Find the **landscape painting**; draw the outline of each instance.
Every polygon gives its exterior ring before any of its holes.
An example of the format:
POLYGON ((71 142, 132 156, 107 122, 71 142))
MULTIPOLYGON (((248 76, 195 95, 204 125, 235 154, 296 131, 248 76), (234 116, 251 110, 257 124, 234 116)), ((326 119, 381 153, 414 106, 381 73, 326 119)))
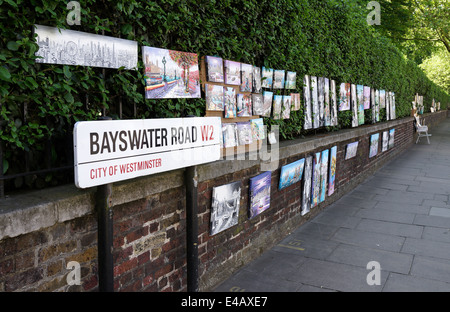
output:
POLYGON ((207 71, 207 78, 209 82, 213 82, 222 83, 224 82, 224 78, 223 59, 219 57, 210 56, 206 56, 205 61, 206 59, 207 71))
POLYGON ((358 125, 363 125, 364 123, 364 112, 365 102, 364 93, 364 86, 360 85, 357 85, 357 96, 358 114, 358 125))
POLYGON ((279 186, 279 190, 280 190, 300 181, 302 177, 304 166, 305 159, 303 158, 301 159, 282 167, 281 168, 279 186))
POLYGON ((249 189, 250 196, 250 200, 249 219, 253 218, 269 208, 270 206, 270 199, 271 177, 271 172, 267 171, 255 177, 250 178, 249 189))
POLYGON ((320 127, 320 112, 318 100, 318 84, 317 77, 313 76, 311 76, 311 102, 312 110, 313 128, 316 129, 320 127))
POLYGON ((388 148, 390 149, 394 147, 394 143, 395 129, 391 129, 390 131, 389 129, 389 143, 388 148))
POLYGON ((388 150, 389 140, 389 131, 385 131, 383 132, 382 141, 382 152, 384 152, 388 150))
POLYGON ((273 69, 271 68, 267 68, 263 66, 262 69, 262 87, 265 88, 271 89, 273 84, 273 69))
POLYGON ((236 123, 222 123, 223 147, 224 146, 225 148, 237 146, 238 145, 237 136, 237 132, 236 123))
POLYGON ((370 143, 369 158, 371 158, 377 155, 378 151, 379 133, 377 133, 372 135, 371 135, 370 139, 370 143))
POLYGON ((238 145, 245 145, 250 144, 253 142, 253 138, 251 124, 248 120, 247 122, 237 122, 236 125, 237 135, 238 145))
POLYGON ((291 96, 289 95, 283 95, 282 98, 282 109, 281 118, 284 119, 288 119, 290 118, 291 100, 291 96))
POLYGON ((277 120, 281 119, 281 115, 283 96, 281 95, 274 95, 273 98, 273 119, 277 120))
POLYGON ((241 78, 240 71, 241 67, 239 62, 232 61, 228 60, 225 60, 224 63, 225 71, 224 76, 224 80, 225 84, 234 85, 240 86, 241 82, 240 76, 241 78))
POLYGON ((311 208, 313 208, 317 206, 319 202, 320 197, 321 177, 321 152, 317 152, 313 157, 312 164, 312 180, 311 193, 312 191, 311 198, 311 208))
POLYGON ((318 80, 318 95, 319 115, 319 127, 320 127, 324 126, 325 122, 324 100, 324 77, 319 77, 318 80))
POLYGON ((358 116, 358 108, 357 91, 356 86, 355 84, 351 84, 351 99, 352 117, 352 127, 357 127, 359 123, 358 116))
POLYGON ((296 72, 289 71, 288 70, 286 74, 285 89, 296 89, 296 72))
POLYGON ((238 94, 237 95, 237 116, 240 117, 245 117, 252 116, 252 101, 251 94, 244 94, 240 93, 238 94))
POLYGON ((145 98, 148 99, 187 98, 201 98, 200 89, 198 59, 198 54, 157 48, 144 46, 142 48, 142 57, 144 62, 145 70, 144 78, 145 80, 145 98))
POLYGON ((341 83, 340 87, 340 91, 339 96, 340 94, 339 101, 339 111, 343 111, 348 110, 350 109, 351 93, 351 84, 349 83, 341 83))
POLYGON ((351 159, 352 158, 356 156, 358 145, 359 142, 357 141, 352 143, 347 144, 346 149, 345 160, 351 159))
POLYGON ((331 126, 336 126, 338 125, 338 121, 337 114, 338 114, 337 107, 337 101, 336 84, 335 80, 331 80, 330 85, 330 94, 331 118, 331 126))
POLYGON ((307 130, 312 128, 312 117, 311 98, 310 79, 309 75, 305 75, 303 81, 303 85, 304 85, 303 89, 304 101, 304 114, 305 118, 304 123, 304 129, 307 130))
POLYGON ((264 91, 263 94, 263 113, 259 115, 265 117, 270 117, 272 109, 273 96, 273 92, 269 91, 264 91))
POLYGON ((301 105, 300 98, 300 93, 291 93, 291 111, 296 111, 300 110, 301 105))
POLYGON ((285 70, 274 70, 273 85, 273 89, 283 89, 285 85, 285 70))
POLYGON ((233 118, 237 117, 237 112, 236 93, 235 88, 231 87, 223 87, 224 89, 224 117, 227 118, 233 118))
POLYGON ((241 181, 235 182, 217 187, 213 187, 212 196, 212 201, 210 221, 210 235, 214 235, 227 229, 237 224, 238 224, 241 193, 242 185, 241 181))
POLYGON ((256 66, 253 66, 253 92, 256 93, 260 93, 262 92, 261 75, 261 68, 256 66))
POLYGON ((329 175, 328 192, 328 196, 330 196, 334 193, 335 189, 336 168, 337 164, 337 146, 335 146, 330 149, 330 158, 329 175))
POLYGON ((364 110, 369 109, 370 109, 371 97, 370 99, 371 92, 371 88, 367 86, 364 86, 363 90, 363 94, 364 110))
POLYGON ((301 214, 302 216, 306 214, 310 211, 311 203, 311 193, 312 171, 312 162, 313 156, 309 156, 305 158, 305 160, 303 182, 302 203, 301 214))
POLYGON ((262 140, 266 138, 264 124, 263 125, 263 120, 262 118, 259 118, 255 119, 251 119, 250 122, 251 122, 252 136, 253 140, 262 140))
POLYGON ((319 183, 321 184, 320 188, 320 197, 319 202, 323 202, 325 199, 327 191, 328 174, 329 154, 329 149, 322 151, 320 169, 321 182, 319 183))
POLYGON ((219 85, 205 84, 205 88, 206 90, 205 94, 206 100, 206 110, 217 111, 223 111, 224 109, 224 89, 223 87, 219 85))
POLYGON ((331 116, 330 97, 330 82, 328 78, 324 78, 324 125, 326 126, 330 126, 332 125, 331 116))
POLYGON ((379 93, 380 103, 380 107, 381 109, 386 107, 386 91, 384 90, 380 90, 379 93))
POLYGON ((243 92, 252 92, 253 86, 253 66, 249 64, 247 64, 241 63, 241 80, 240 91, 243 92))

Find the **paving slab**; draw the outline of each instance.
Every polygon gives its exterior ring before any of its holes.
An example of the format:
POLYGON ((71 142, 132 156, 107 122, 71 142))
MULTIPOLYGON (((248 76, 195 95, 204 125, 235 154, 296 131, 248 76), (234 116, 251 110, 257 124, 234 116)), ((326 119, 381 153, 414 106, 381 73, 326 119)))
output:
POLYGON ((383 289, 383 292, 450 292, 450 284, 448 283, 410 275, 406 275, 395 273, 390 273, 386 283, 383 289))
POLYGON ((405 237, 410 237, 421 238, 423 230, 423 226, 393 222, 382 221, 378 220, 367 219, 363 219, 358 225, 356 229, 371 232, 388 234, 396 236, 405 237))

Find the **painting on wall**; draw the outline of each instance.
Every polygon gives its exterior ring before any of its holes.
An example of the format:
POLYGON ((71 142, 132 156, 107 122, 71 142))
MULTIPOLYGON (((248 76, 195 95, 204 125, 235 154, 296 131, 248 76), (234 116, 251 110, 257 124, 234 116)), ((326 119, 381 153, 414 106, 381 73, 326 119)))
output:
POLYGON ((311 208, 313 208, 317 206, 319 202, 320 198, 321 182, 321 152, 318 152, 314 154, 312 162, 312 176, 311 197, 311 208))
POLYGON ((391 129, 390 131, 389 129, 389 141, 388 148, 390 149, 394 147, 394 143, 395 129, 391 129))
POLYGON ((312 186, 311 188, 312 176, 312 164, 313 156, 307 156, 305 159, 303 179, 302 205, 301 211, 301 215, 305 215, 306 214, 310 211, 311 203, 311 192, 312 186))
POLYGON ((379 135, 379 133, 377 133, 372 135, 371 134, 370 141, 369 158, 371 158, 377 155, 378 151, 379 135))
POLYGON ((271 68, 267 68, 263 66, 262 69, 262 87, 265 88, 271 89, 273 84, 273 69, 271 68))
POLYGON ((379 91, 380 107, 381 109, 385 108, 386 104, 386 92, 385 90, 381 90, 379 91))
POLYGON ((310 79, 309 75, 305 75, 303 81, 303 85, 304 85, 303 89, 304 101, 304 114, 305 118, 304 123, 304 129, 307 130, 312 128, 312 117, 311 98, 310 79))
POLYGON ((262 140, 266 138, 264 126, 262 118, 259 118, 255 119, 251 119, 250 122, 251 122, 252 136, 253 140, 262 140))
POLYGON ((396 112, 395 97, 395 93, 393 92, 391 92, 391 99, 390 103, 391 107, 390 111, 391 115, 391 120, 397 119, 396 118, 396 112))
POLYGON ((303 158, 287 165, 281 167, 279 186, 279 190, 280 190, 300 181, 302 178, 304 166, 305 159, 303 158))
POLYGON ((145 99, 152 99, 187 98, 201 98, 200 89, 198 59, 197 54, 193 53, 183 52, 144 46, 142 48, 142 58, 144 62, 145 70, 144 76, 145 82, 145 99))
POLYGON ((288 71, 286 72, 285 89, 296 89, 296 72, 288 71))
POLYGON ((370 109, 371 97, 370 99, 371 92, 371 88, 367 86, 364 86, 363 90, 363 94, 364 110, 369 109, 370 109))
POLYGON ((324 78, 324 125, 326 126, 330 126, 332 125, 331 116, 330 97, 330 82, 328 78, 324 78))
POLYGON ((380 100, 380 92, 379 90, 375 90, 375 100, 376 116, 376 122, 379 122, 380 120, 380 107, 381 109, 380 100))
POLYGON ((346 149, 345 160, 351 159, 352 158, 356 156, 358 145, 359 142, 357 141, 352 143, 347 144, 346 149))
POLYGON ((253 94, 251 95, 252 99, 253 115, 263 115, 264 113, 263 99, 263 95, 261 94, 253 94))
POLYGON ((357 127, 359 123, 358 116, 358 109, 359 111, 357 96, 357 91, 356 86, 355 84, 351 84, 351 99, 352 117, 352 127, 357 127))
POLYGON ((388 131, 384 131, 383 133, 382 140, 382 152, 384 152, 388 150, 389 138, 389 133, 388 131))
POLYGON ((364 123, 364 104, 365 106, 364 99, 364 86, 362 85, 357 85, 357 96, 358 114, 358 125, 363 125, 364 123))
POLYGON ((291 93, 291 111, 296 111, 300 110, 301 105, 300 98, 300 93, 291 93))
POLYGON ((391 92, 387 91, 385 93, 385 102, 386 116, 386 120, 390 120, 391 113, 390 112, 391 106, 390 102, 391 96, 390 98, 390 93, 391 92))
POLYGON ((329 175, 328 194, 328 196, 330 196, 334 193, 335 189, 336 168, 337 164, 337 146, 335 146, 330 149, 330 158, 329 175))
POLYGON ((235 88, 231 87, 224 87, 224 117, 227 118, 233 118, 237 117, 237 109, 236 96, 236 92, 235 88))
POLYGON ((311 104, 312 110, 313 128, 316 129, 320 127, 320 112, 318 100, 318 84, 317 77, 311 75, 310 80, 311 78, 310 84, 311 82, 311 104))
POLYGON ((327 191, 328 178, 328 174, 329 154, 329 149, 322 151, 320 169, 321 180, 321 184, 320 189, 321 187, 320 193, 320 197, 319 202, 323 202, 325 199, 327 191))
POLYGON ((339 111, 341 111, 350 110, 351 96, 351 84, 349 83, 341 83, 340 87, 339 96, 339 111))
POLYGON ((212 196, 212 201, 210 221, 210 235, 214 235, 227 229, 237 224, 238 224, 240 203, 242 185, 241 181, 239 181, 217 187, 213 187, 212 196))
POLYGON ((237 122, 236 125, 238 144, 239 145, 244 145, 251 144, 253 141, 252 131, 251 124, 248 120, 247 122, 237 122))
POLYGON ((240 86, 241 82, 240 76, 241 78, 240 69, 241 69, 240 62, 237 62, 229 60, 225 60, 224 63, 224 67, 225 71, 224 76, 224 80, 225 84, 240 86))
POLYGON ((253 93, 260 93, 262 92, 261 75, 261 68, 256 66, 253 66, 253 93))
POLYGON ((250 200, 249 219, 253 218, 269 208, 270 206, 270 198, 271 176, 271 172, 267 171, 255 177, 250 178, 249 189, 250 197, 249 202, 250 200))
POLYGON ((224 89, 223 87, 219 85, 205 84, 206 110, 217 111, 223 111, 224 109, 224 89))
POLYGON ((238 94, 237 95, 237 116, 240 117, 245 117, 252 116, 252 109, 251 94, 244 94, 240 93, 238 94))
POLYGON ((241 63, 241 78, 240 91, 243 92, 252 92, 253 88, 253 67, 251 64, 247 64, 241 63))
POLYGON ((222 126, 223 143, 223 147, 227 148, 229 147, 233 147, 238 145, 237 136, 237 132, 236 123, 223 123, 222 126))
POLYGON ((291 96, 289 95, 283 95, 282 98, 282 109, 281 118, 284 119, 289 119, 290 117, 291 100, 291 96))
POLYGON ((209 82, 213 82, 222 83, 224 82, 224 78, 223 71, 224 73, 223 64, 223 59, 219 57, 210 56, 206 56, 205 61, 206 59, 207 74, 207 78, 209 82))
POLYGON ((331 126, 336 126, 338 125, 337 110, 337 101, 336 84, 335 80, 331 80, 330 85, 330 94, 331 118, 331 126))
POLYGON ((281 115, 283 96, 281 95, 274 95, 273 98, 273 119, 277 120, 280 119, 281 119, 281 115))
POLYGON ((270 117, 272 111, 273 93, 274 92, 268 91, 264 91, 263 94, 263 113, 261 114, 260 115, 264 117, 270 117))
POLYGON ((319 127, 321 127, 325 125, 325 118, 324 99, 324 77, 318 77, 318 95, 319 115, 319 127))
POLYGON ((273 85, 273 89, 283 89, 285 85, 285 70, 274 70, 273 85))
POLYGON ((36 63, 41 63, 67 65, 76 65, 107 68, 114 68, 137 69, 138 65, 138 43, 135 41, 112 37, 72 30, 40 25, 34 25, 36 37, 36 42, 39 48, 35 53, 36 59, 36 63))

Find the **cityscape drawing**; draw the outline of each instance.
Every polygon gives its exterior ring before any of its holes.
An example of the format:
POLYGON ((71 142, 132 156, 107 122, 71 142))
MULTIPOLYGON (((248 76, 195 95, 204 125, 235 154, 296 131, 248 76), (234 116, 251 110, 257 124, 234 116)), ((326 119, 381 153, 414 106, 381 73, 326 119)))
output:
POLYGON ((289 186, 301 180, 303 172, 305 159, 303 158, 301 159, 282 167, 281 168, 279 186, 279 190, 280 190, 289 186))
POLYGON ((250 184, 249 188, 250 198, 250 203, 249 218, 252 218, 258 215, 270 207, 270 198, 271 176, 271 171, 267 171, 257 176, 250 178, 250 184))
POLYGON ((212 195, 212 202, 210 222, 210 235, 214 235, 229 228, 238 223, 239 212, 242 183, 239 181, 213 188, 212 195))
POLYGON ((40 25, 35 25, 36 41, 39 47, 35 55, 41 57, 36 59, 36 63, 42 63, 66 65, 76 65, 107 68, 118 68, 123 67, 127 69, 136 69, 138 60, 138 45, 136 41, 129 40, 77 31, 57 28, 40 25))
POLYGON ((302 203, 302 210, 301 214, 302 216, 306 214, 310 211, 311 203, 311 193, 312 171, 312 162, 313 156, 309 156, 305 159, 304 170, 303 184, 302 203))

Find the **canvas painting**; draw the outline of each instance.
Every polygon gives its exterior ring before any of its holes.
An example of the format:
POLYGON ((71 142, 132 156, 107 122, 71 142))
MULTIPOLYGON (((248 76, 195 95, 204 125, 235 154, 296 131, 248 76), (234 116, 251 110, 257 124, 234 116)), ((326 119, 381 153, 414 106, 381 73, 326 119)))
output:
POLYGON ((324 202, 327 191, 328 174, 329 154, 329 149, 322 151, 320 169, 321 180, 320 185, 321 183, 320 190, 320 197, 319 202, 324 202))
POLYGON ((145 98, 148 99, 187 98, 201 98, 200 90, 199 71, 197 54, 157 48, 144 46, 142 48, 142 56, 145 67, 145 72, 144 76, 145 82, 145 98))
POLYGON ((314 155, 312 163, 312 181, 311 208, 313 208, 317 206, 319 202, 320 198, 321 182, 321 152, 319 152, 314 155))
POLYGON ((261 114, 260 115, 264 117, 270 117, 272 109, 273 96, 273 92, 269 91, 264 91, 263 94, 263 113, 261 114))
POLYGON ((358 125, 363 125, 364 123, 364 104, 365 106, 364 97, 364 86, 362 85, 357 85, 357 96, 358 114, 358 125))
POLYGON ((389 132, 389 146, 388 144, 389 149, 393 148, 394 147, 394 143, 395 129, 391 129, 389 132))
POLYGON ((391 107, 390 111, 391 115, 391 118, 389 119, 393 120, 396 119, 396 114, 395 97, 395 93, 393 92, 391 92, 391 102, 390 100, 391 107))
POLYGON ((207 73, 207 78, 209 82, 213 82, 222 83, 224 82, 224 76, 223 59, 219 57, 210 56, 206 56, 205 61, 206 61, 207 73))
POLYGON ((270 198, 271 176, 271 172, 267 171, 255 177, 250 178, 249 193, 250 191, 250 205, 249 218, 253 218, 269 208, 270 206, 270 198))
POLYGON ((261 68, 256 66, 253 66, 253 70, 252 74, 253 78, 253 92, 256 93, 260 93, 262 92, 261 75, 261 68))
POLYGON ((277 119, 275 120, 281 119, 282 103, 283 99, 282 95, 274 95, 273 98, 273 119, 277 119))
POLYGON ((390 120, 391 113, 390 112, 391 105, 390 102, 391 96, 390 98, 390 93, 391 92, 387 91, 385 93, 385 102, 386 116, 386 120, 390 120))
POLYGON ((372 88, 370 91, 370 102, 372 103, 371 107, 372 119, 372 123, 376 123, 376 112, 375 97, 376 93, 375 89, 372 88))
POLYGON ((350 159, 356 156, 358 144, 359 142, 358 141, 351 143, 347 144, 346 148, 346 152, 345 159, 346 160, 350 159))
POLYGON ((271 89, 273 85, 273 69, 271 68, 267 68, 263 66, 262 69, 262 87, 265 88, 271 89))
POLYGON ((253 88, 253 66, 249 64, 247 64, 241 63, 241 80, 240 91, 243 92, 252 92, 253 88))
POLYGON ((263 115, 264 113, 263 99, 263 95, 261 94, 253 94, 251 95, 252 99, 253 115, 263 115))
POLYGON ((369 158, 371 158, 377 155, 378 151, 379 133, 378 133, 371 135, 370 142, 369 158))
POLYGON ((254 141, 258 140, 262 140, 266 138, 265 134, 264 123, 263 125, 263 120, 262 118, 259 118, 255 119, 250 119, 252 132, 252 137, 254 141))
POLYGON ((349 83, 341 83, 340 87, 340 91, 339 96, 340 94, 339 101, 339 111, 341 111, 350 110, 351 96, 351 84, 349 83))
POLYGON ((382 152, 384 152, 388 150, 389 138, 389 131, 385 131, 383 132, 382 141, 382 152))
POLYGON ((286 73, 285 89, 296 89, 296 72, 288 71, 286 73))
POLYGON ((285 70, 274 70, 273 87, 273 89, 283 89, 285 85, 285 70))
POLYGON ((253 140, 251 124, 248 120, 248 122, 238 122, 236 123, 237 133, 238 145, 245 145, 250 144, 254 141, 253 140))
POLYGON ((305 159, 303 158, 301 159, 289 164, 282 167, 281 168, 280 174, 279 189, 280 190, 300 181, 302 178, 304 166, 305 159))
POLYGON ((328 196, 330 196, 334 193, 335 189, 336 168, 337 164, 337 146, 335 146, 330 149, 330 158, 329 175, 328 194, 328 196))
POLYGON ((311 102, 312 110, 313 128, 316 129, 320 127, 320 112, 318 100, 318 84, 317 77, 313 76, 311 76, 311 102))
POLYGON ((210 235, 214 235, 227 229, 237 224, 238 224, 240 203, 242 184, 240 180, 239 181, 213 188, 212 195, 212 201, 210 223, 210 235))
POLYGON ((318 77, 318 95, 319 115, 319 127, 321 127, 325 125, 325 120, 324 101, 324 77, 318 77))
POLYGON ((330 82, 328 78, 324 78, 324 125, 326 126, 330 126, 332 125, 331 118, 330 96, 330 82))
POLYGON ((380 103, 380 107, 381 109, 385 108, 386 104, 386 91, 384 90, 380 90, 379 93, 380 103))
POLYGON ((375 90, 375 100, 376 116, 376 122, 379 122, 380 120, 380 107, 381 109, 380 100, 380 92, 379 90, 375 90))
POLYGON ((283 95, 282 98, 282 111, 281 118, 284 119, 289 119, 290 117, 291 100, 291 96, 289 95, 283 95))
POLYGON ((239 117, 243 117, 252 116, 252 109, 251 94, 244 94, 240 93, 238 94, 237 95, 237 116, 239 117))
POLYGON ((336 84, 335 80, 331 80, 330 85, 330 98, 331 104, 330 102, 331 110, 331 124, 332 126, 336 126, 338 125, 337 110, 337 101, 336 84))
POLYGON ((241 82, 240 67, 241 67, 239 62, 232 61, 228 60, 225 60, 224 63, 225 71, 224 76, 224 80, 225 84, 234 85, 240 86, 241 82))
POLYGON ((363 93, 364 109, 370 109, 370 105, 371 101, 370 100, 371 88, 367 86, 364 86, 364 87, 363 93))
POLYGON ((227 118, 233 118, 237 117, 237 110, 236 95, 235 88, 231 87, 223 87, 224 89, 224 117, 227 118))
POLYGON ((311 192, 312 188, 311 184, 312 180, 312 164, 313 156, 309 156, 305 158, 303 182, 302 203, 301 214, 302 216, 306 214, 310 211, 311 203, 311 192))
POLYGON ((291 111, 296 111, 300 110, 301 103, 300 102, 300 93, 292 93, 290 94, 291 98, 291 111))
POLYGON ((237 136, 237 132, 236 123, 223 123, 222 126, 223 141, 223 145, 225 148, 237 146, 238 145, 237 136))
POLYGON ((355 84, 351 84, 351 99, 352 117, 352 127, 357 127, 358 125, 359 120, 358 119, 358 108, 357 91, 356 86, 355 84))
POLYGON ((304 125, 303 129, 307 130, 312 128, 312 117, 311 98, 310 79, 309 75, 305 75, 303 80, 304 108, 304 114, 305 118, 304 125))
POLYGON ((205 84, 206 90, 205 95, 206 93, 206 110, 217 111, 223 111, 224 109, 224 89, 222 86, 218 85, 205 84))
POLYGON ((36 59, 36 63, 58 64, 65 65, 76 65, 107 68, 114 68, 137 69, 138 63, 138 43, 135 41, 106 36, 71 30, 39 25, 34 25, 37 36, 36 42, 40 48, 35 52, 35 56, 41 57, 36 59))

